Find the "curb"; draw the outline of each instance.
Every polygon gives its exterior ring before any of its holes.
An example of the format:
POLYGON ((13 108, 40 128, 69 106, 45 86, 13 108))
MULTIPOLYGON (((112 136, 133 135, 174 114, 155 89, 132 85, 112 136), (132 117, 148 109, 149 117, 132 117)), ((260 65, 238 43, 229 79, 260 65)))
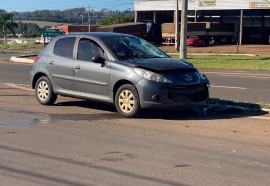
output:
POLYGON ((23 58, 18 57, 14 56, 13 55, 10 59, 10 61, 14 62, 23 63, 32 64, 34 60, 23 58))
POLYGON ((32 54, 30 55, 15 56, 12 56, 10 59, 11 62, 14 62, 23 63, 31 64, 35 61, 31 59, 27 59, 26 57, 36 56, 36 54, 32 54))
POLYGON ((263 111, 268 112, 270 113, 270 109, 268 109, 262 108, 263 111))

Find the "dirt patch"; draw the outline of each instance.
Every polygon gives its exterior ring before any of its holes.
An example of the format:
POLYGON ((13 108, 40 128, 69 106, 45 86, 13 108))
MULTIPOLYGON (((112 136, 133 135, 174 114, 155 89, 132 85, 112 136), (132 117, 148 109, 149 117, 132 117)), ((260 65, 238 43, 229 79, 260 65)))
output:
MULTIPOLYGON (((188 47, 188 53, 212 53, 231 54, 237 54, 235 53, 244 54, 250 54, 262 56, 270 56, 270 45, 245 45, 239 46, 238 51, 237 53, 237 45, 217 45, 217 46, 197 47, 191 47, 193 46, 188 47)), ((159 48, 167 53, 174 53, 176 52, 174 46, 169 46, 163 45, 165 46, 160 46, 159 48)))

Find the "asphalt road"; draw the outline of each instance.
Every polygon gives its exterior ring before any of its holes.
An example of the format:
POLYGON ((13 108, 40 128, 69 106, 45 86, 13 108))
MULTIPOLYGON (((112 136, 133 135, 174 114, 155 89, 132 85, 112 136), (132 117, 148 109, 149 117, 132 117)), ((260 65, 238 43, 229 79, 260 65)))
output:
MULTIPOLYGON (((206 74, 209 79, 211 83, 210 93, 210 97, 215 98, 230 100, 238 102, 257 103, 265 103, 270 104, 270 71, 243 71, 221 70, 207 70, 203 69, 202 72, 206 74)), ((8 55, 6 56, 1 55, 0 58, 0 82, 30 85, 30 78, 29 74, 32 66, 31 64, 22 64, 6 62, 1 62, 1 61, 8 61, 8 55)))
MULTIPOLYGON (((77 186, 98 185, 174 185, 182 186, 189 185, 221 185, 266 186, 270 185, 270 135, 270 115, 266 113, 246 113, 229 115, 221 114, 202 116, 187 112, 157 111, 146 111, 143 117, 136 119, 126 119, 119 116, 111 105, 60 97, 54 106, 43 106, 38 104, 29 85, 29 73, 31 65, 0 62, 0 175, 1 185, 34 185, 73 185, 77 186)), ((204 70, 212 82, 211 94, 218 97, 234 99, 257 99, 265 91, 270 90, 267 84, 269 74, 262 72, 225 72, 204 70)))
POLYGON ((258 115, 254 113, 248 115, 211 115, 204 117, 191 113, 164 111, 160 112, 152 111, 145 112, 144 118, 130 119, 121 118, 110 105, 59 97, 55 106, 43 106, 37 103, 32 90, 27 87, 11 83, 7 84, 0 82, 0 175, 1 185, 17 186, 58 185, 86 186, 93 185, 156 185, 199 186, 203 185, 212 186, 221 185, 248 186, 270 186, 270 135, 270 115, 262 113, 258 115))
POLYGON ((32 66, 31 64, 15 63, 9 62, 11 55, 0 55, 0 82, 13 83, 18 84, 22 84, 29 85, 30 83, 30 73, 32 66))
POLYGON ((269 71, 247 71, 225 70, 205 70, 205 69, 201 72, 205 73, 211 82, 211 97, 218 98, 235 101, 245 102, 252 103, 265 103, 270 104, 270 73, 269 71))

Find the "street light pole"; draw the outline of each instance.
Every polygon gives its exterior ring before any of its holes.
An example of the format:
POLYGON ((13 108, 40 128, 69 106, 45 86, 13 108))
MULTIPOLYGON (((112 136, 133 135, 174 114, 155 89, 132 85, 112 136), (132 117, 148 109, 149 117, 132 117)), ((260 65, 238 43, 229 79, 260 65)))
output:
POLYGON ((90 15, 90 6, 87 8, 89 8, 88 11, 88 16, 89 28, 89 32, 91 32, 91 28, 90 15))
POLYGON ((243 13, 244 15, 243 10, 240 10, 240 24, 239 39, 239 45, 241 46, 242 45, 243 31, 243 13))
POLYGON ((179 2, 178 4, 179 0, 176 0, 176 4, 175 15, 174 20, 175 24, 174 22, 175 26, 175 51, 178 52, 179 52, 179 38, 180 40, 179 35, 179 30, 180 32, 179 27, 179 2))
POLYGON ((181 19, 181 27, 180 44, 180 59, 186 59, 187 57, 187 16, 188 4, 188 0, 182 0, 182 4, 181 19))
POLYGON ((84 23, 83 16, 84 12, 84 8, 82 8, 82 16, 81 14, 82 18, 82 26, 84 23))

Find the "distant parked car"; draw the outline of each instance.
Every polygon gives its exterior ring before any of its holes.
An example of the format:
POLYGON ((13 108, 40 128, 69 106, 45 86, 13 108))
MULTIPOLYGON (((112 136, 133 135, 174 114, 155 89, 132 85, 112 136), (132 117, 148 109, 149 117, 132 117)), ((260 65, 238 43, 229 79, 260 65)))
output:
POLYGON ((201 36, 189 36, 187 39, 187 45, 190 46, 194 46, 196 47, 201 46, 205 46, 209 44, 209 43, 206 38, 204 38, 201 36))
POLYGON ((170 58, 169 56, 148 42, 140 38, 131 35, 112 33, 92 32, 94 33, 76 33, 57 37, 44 48, 35 59, 31 73, 31 84, 35 92, 37 100, 41 105, 50 105, 54 103, 59 95, 95 100, 114 104, 118 112, 125 117, 134 117, 144 108, 194 108, 194 106, 207 101, 209 97, 208 86, 209 82, 206 76, 200 74, 196 68, 190 63, 170 58))
POLYGON ((213 39, 215 39, 215 43, 218 44, 236 44, 237 42, 236 38, 233 36, 218 36, 213 39))

